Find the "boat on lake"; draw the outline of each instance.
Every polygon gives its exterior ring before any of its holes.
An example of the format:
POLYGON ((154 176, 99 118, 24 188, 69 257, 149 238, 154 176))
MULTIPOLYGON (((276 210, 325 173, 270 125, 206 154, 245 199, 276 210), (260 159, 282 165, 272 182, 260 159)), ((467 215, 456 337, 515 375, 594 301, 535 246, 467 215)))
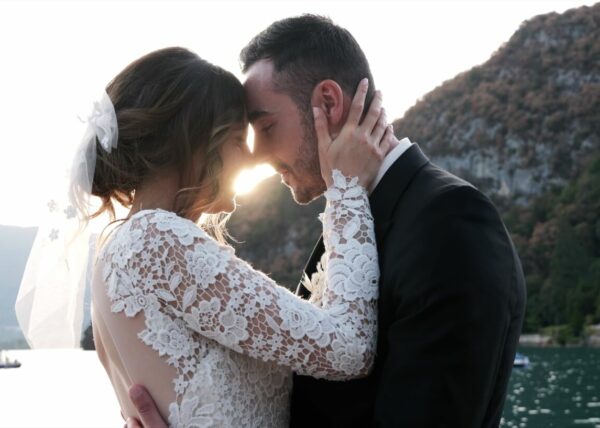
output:
POLYGON ((527 367, 530 363, 530 361, 528 357, 522 354, 518 353, 516 353, 513 366, 516 367, 527 367))
POLYGON ((0 351, 0 369, 7 368, 18 368, 22 365, 19 361, 10 359, 5 355, 3 351, 0 351))

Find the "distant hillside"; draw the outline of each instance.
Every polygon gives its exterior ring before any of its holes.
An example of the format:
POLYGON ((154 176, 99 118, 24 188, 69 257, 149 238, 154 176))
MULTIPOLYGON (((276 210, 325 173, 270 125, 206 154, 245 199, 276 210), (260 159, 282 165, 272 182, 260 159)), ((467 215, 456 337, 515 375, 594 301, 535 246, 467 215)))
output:
POLYGON ((14 306, 23 272, 36 232, 36 228, 23 228, 7 226, 0 226, 0 349, 3 347, 13 347, 17 345, 23 345, 23 338, 17 323, 14 306))
POLYGON ((593 6, 540 16, 524 22, 510 40, 485 63, 455 77, 426 95, 400 119, 393 123, 398 137, 408 136, 419 143, 435 163, 471 181, 492 197, 500 208, 522 258, 528 284, 528 306, 525 331, 537 331, 551 325, 562 327, 552 330, 559 342, 583 334, 585 325, 600 322, 600 3, 593 6))
POLYGON ((533 197, 558 186, 562 187, 575 178, 591 154, 600 150, 600 3, 592 7, 583 7, 561 14, 553 13, 536 17, 523 23, 516 33, 485 63, 455 77, 426 95, 400 119, 394 123, 396 135, 418 141, 435 163, 471 181, 489 194, 504 198, 510 203, 526 204, 533 197))

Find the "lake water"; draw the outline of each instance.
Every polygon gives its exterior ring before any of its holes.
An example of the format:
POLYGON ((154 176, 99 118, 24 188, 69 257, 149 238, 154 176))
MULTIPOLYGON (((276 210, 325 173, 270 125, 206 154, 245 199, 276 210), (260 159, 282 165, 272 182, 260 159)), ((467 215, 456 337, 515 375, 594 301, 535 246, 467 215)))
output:
MULTIPOLYGON (((39 427, 102 427, 115 428, 123 426, 118 405, 109 381, 94 352, 75 350, 48 350, 36 351, 20 350, 7 353, 12 358, 17 358, 23 365, 18 369, 0 369, 0 428, 39 427)), ((506 402, 502 427, 524 427, 535 428, 558 427, 589 427, 600 428, 600 349, 573 348, 569 349, 554 349, 522 348, 521 352, 527 355, 531 361, 530 367, 523 369, 514 369, 506 402)))
POLYGON ((520 427, 537 428, 556 427, 560 428, 575 427, 583 428, 588 427, 600 428, 600 349, 576 348, 523 348, 519 351, 528 356, 531 362, 529 368, 515 368, 512 375, 501 427, 520 427))
POLYGON ((5 354, 11 359, 16 359, 23 364, 20 368, 0 369, 0 428, 36 428, 40 427, 51 428, 119 428, 123 426, 123 421, 120 415, 118 403, 107 375, 100 363, 95 352, 78 350, 64 350, 28 350, 10 351, 5 354))

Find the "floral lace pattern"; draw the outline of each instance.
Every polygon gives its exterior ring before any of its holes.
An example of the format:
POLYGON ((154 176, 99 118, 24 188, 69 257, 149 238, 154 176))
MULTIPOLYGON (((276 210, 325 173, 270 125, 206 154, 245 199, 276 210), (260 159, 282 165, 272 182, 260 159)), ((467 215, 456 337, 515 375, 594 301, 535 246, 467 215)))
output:
POLYGON ((194 223, 162 210, 142 211, 133 216, 116 231, 101 251, 102 275, 111 304, 111 311, 132 317, 143 311, 146 322, 139 338, 177 369, 178 376, 172 381, 177 400, 169 406, 169 424, 174 427, 247 426, 288 426, 292 371, 313 377, 340 380, 367 375, 372 365, 376 344, 376 305, 379 274, 373 224, 365 189, 358 185, 357 178, 349 179, 334 170, 334 185, 326 192, 327 204, 322 217, 326 252, 322 259, 322 268, 311 280, 314 304, 301 299, 236 257, 232 249, 216 242, 194 223))

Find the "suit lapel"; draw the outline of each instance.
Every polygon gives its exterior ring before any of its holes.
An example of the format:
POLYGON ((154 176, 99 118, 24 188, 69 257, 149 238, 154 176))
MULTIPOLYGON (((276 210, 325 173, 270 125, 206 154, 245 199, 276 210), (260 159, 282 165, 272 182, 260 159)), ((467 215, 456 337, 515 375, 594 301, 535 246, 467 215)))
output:
POLYGON ((388 170, 372 193, 369 199, 372 213, 375 223, 375 230, 378 249, 382 247, 394 217, 394 214, 406 190, 420 169, 430 161, 428 159, 417 144, 413 144, 388 170))
MULTIPOLYGON (((313 273, 317 271, 317 265, 320 260, 322 255, 325 251, 325 249, 322 234, 314 248, 308 261, 304 269, 304 273, 310 278, 313 273)), ((296 294, 306 299, 310 298, 311 293, 303 284, 301 280, 296 289, 296 294)))
MULTIPOLYGON (((370 204, 375 223, 375 230, 378 248, 382 247, 387 231, 391 225, 394 212, 403 194, 416 174, 429 160, 420 149, 418 145, 414 144, 391 166, 370 196, 370 204)), ((309 277, 317 270, 317 265, 325 250, 322 235, 314 248, 303 272, 309 277)), ((297 285, 296 294, 306 299, 310 297, 311 292, 301 282, 297 285)))

